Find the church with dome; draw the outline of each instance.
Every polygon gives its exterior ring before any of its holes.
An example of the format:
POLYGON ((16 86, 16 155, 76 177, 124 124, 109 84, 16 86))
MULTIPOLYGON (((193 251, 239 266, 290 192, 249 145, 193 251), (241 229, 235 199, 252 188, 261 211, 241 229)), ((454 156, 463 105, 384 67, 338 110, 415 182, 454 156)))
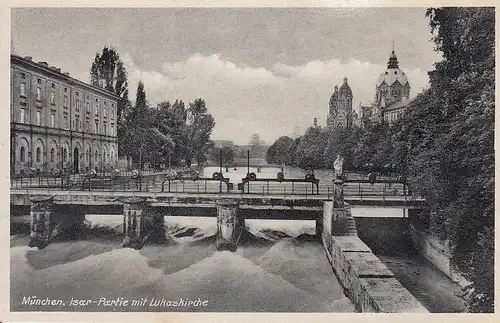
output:
POLYGON ((416 103, 414 99, 410 99, 410 93, 411 87, 407 76, 404 71, 399 68, 399 62, 393 47, 393 49, 387 64, 387 68, 381 73, 377 80, 375 88, 375 100, 371 105, 367 106, 360 105, 361 119, 353 108, 353 93, 351 88, 348 83, 347 77, 344 77, 343 84, 339 87, 335 84, 334 91, 329 100, 329 110, 326 123, 329 129, 338 128, 349 128, 353 126, 363 126, 362 120, 369 120, 374 123, 378 123, 385 122, 391 125, 397 121, 404 113, 416 103))
POLYGON ((327 124, 328 128, 346 128, 350 127, 354 124, 358 124, 358 116, 356 112, 352 109, 353 101, 353 94, 346 77, 343 78, 343 83, 339 89, 337 85, 335 85, 334 91, 330 98, 329 105, 329 113, 327 117, 327 124))
POLYGON ((386 70, 380 74, 376 84, 375 95, 375 100, 371 107, 361 107, 364 117, 368 118, 373 122, 379 123, 383 121, 392 124, 398 120, 402 116, 413 100, 409 100, 411 87, 406 74, 399 67, 399 62, 394 50, 394 48, 388 61, 386 70))

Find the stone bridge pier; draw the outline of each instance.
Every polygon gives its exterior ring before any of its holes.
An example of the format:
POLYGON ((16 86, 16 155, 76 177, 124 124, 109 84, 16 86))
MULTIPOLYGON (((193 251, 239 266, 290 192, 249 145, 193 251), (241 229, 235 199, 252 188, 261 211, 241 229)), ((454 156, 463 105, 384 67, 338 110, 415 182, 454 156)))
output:
POLYGON ((44 248, 49 244, 54 226, 51 220, 55 208, 54 205, 53 196, 33 196, 29 198, 31 203, 30 216, 30 239, 29 246, 32 247, 44 248))
POLYGON ((147 200, 146 198, 138 197, 130 197, 122 199, 123 205, 123 233, 124 237, 122 246, 137 249, 141 249, 146 241, 147 240, 154 237, 157 240, 162 240, 165 238, 164 233, 164 217, 155 210, 147 200))
POLYGON ((31 204, 30 209, 30 238, 29 247, 45 248, 54 238, 60 238, 72 240, 80 237, 84 223, 85 215, 79 207, 74 205, 62 205, 55 203, 53 196, 41 195, 43 196, 31 196, 30 199, 31 204))
POLYGON ((218 251, 225 250, 236 251, 238 243, 245 226, 245 222, 244 217, 238 214, 238 210, 239 206, 237 201, 231 200, 221 200, 217 202, 217 226, 216 247, 218 251))

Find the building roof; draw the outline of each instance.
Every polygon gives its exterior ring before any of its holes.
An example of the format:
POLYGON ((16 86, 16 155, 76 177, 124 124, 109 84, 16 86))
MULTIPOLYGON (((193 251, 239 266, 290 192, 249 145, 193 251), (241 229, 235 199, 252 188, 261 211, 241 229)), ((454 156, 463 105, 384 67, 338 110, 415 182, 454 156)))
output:
POLYGON ((404 87, 407 83, 409 87, 408 79, 406 75, 399 67, 399 63, 396 55, 393 50, 388 61, 387 69, 382 73, 380 75, 377 81, 377 87, 381 86, 385 82, 389 86, 393 85, 397 80, 404 87))
POLYGON ((90 88, 101 94, 112 98, 118 100, 122 99, 115 94, 106 90, 106 89, 92 85, 72 77, 66 72, 61 72, 60 68, 53 67, 49 67, 48 62, 36 62, 32 61, 31 57, 22 57, 17 55, 11 54, 11 64, 14 63, 25 65, 30 67, 35 68, 44 72, 55 76, 66 81, 70 84, 79 85, 88 88, 90 88))
POLYGON ((416 97, 413 98, 400 101, 398 101, 386 107, 385 111, 392 111, 400 109, 405 108, 410 105, 416 101, 416 97))
POLYGON ((342 86, 339 89, 339 93, 343 94, 341 93, 347 92, 348 95, 352 97, 352 91, 350 87, 347 82, 347 77, 344 77, 342 86))

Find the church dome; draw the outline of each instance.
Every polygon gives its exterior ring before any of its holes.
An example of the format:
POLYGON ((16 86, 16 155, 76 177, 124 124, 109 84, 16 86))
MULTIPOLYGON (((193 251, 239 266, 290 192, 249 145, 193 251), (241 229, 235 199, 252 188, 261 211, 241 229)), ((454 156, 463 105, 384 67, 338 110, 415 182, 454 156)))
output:
POLYGON ((331 107, 333 105, 337 102, 338 98, 338 93, 337 91, 333 93, 331 97, 329 102, 331 107))
POLYGON ((377 81, 377 87, 378 87, 385 82, 388 86, 392 86, 397 80, 404 87, 408 82, 407 76, 399 67, 399 63, 396 55, 394 51, 392 51, 388 63, 387 68, 379 77, 377 81))
POLYGON ((339 89, 339 91, 340 95, 344 94, 344 93, 351 97, 352 97, 352 91, 350 87, 347 82, 347 77, 344 77, 342 86, 339 89))

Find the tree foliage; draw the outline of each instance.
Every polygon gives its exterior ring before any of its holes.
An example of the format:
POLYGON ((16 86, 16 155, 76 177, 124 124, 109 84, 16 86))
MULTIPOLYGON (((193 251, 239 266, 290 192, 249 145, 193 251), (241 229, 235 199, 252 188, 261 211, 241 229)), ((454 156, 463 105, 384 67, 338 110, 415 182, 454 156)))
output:
POLYGON ((282 136, 275 141, 268 149, 266 155, 266 159, 268 163, 275 164, 282 164, 291 165, 294 163, 294 159, 297 147, 295 141, 291 138, 286 136, 282 136))
POLYGON ((127 110, 130 106, 128 95, 128 87, 127 72, 118 54, 114 48, 105 46, 101 53, 97 53, 91 66, 90 73, 91 84, 103 88, 121 98, 117 103, 117 123, 119 143, 121 143, 120 139, 123 128, 123 117, 127 112, 127 110))

